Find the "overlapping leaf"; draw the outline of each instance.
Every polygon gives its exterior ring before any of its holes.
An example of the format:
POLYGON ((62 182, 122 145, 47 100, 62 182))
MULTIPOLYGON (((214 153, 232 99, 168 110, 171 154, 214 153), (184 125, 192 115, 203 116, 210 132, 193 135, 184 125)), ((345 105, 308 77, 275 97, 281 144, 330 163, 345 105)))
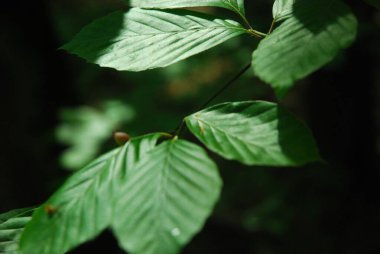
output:
POLYGON ((295 2, 295 0, 276 0, 273 6, 273 18, 276 22, 279 21, 286 19, 288 17, 290 17, 293 11, 293 6, 295 2))
POLYGON ((0 254, 19 254, 19 242, 20 236, 24 229, 26 225, 30 220, 34 209, 32 208, 26 208, 22 209, 18 209, 0 215, 0 254))
POLYGON ((245 14, 244 5, 244 0, 130 0, 131 7, 132 6, 144 8, 160 8, 164 9, 168 8, 172 9, 173 8, 196 7, 209 6, 220 7, 224 8, 229 9, 240 14, 245 14))
POLYGON ((41 208, 37 209, 21 238, 21 252, 24 254, 59 254, 64 253, 82 243, 93 238, 110 225, 111 219, 113 215, 113 209, 114 203, 118 196, 118 190, 121 184, 125 183, 125 177, 127 172, 141 157, 154 147, 161 134, 153 134, 134 139, 124 145, 122 148, 116 149, 98 159, 85 168, 74 174, 41 208))
POLYGON ((206 15, 184 10, 168 10, 164 11, 133 8, 127 13, 118 12, 102 18, 87 26, 69 43, 62 48, 100 66, 111 67, 119 70, 140 71, 153 68, 164 67, 216 46, 231 38, 245 33, 245 29, 238 23, 234 21, 217 19, 206 15))
POLYGON ((357 26, 357 22, 355 17, 347 6, 341 0, 299 0, 294 4, 292 15, 288 18, 271 34, 260 43, 258 48, 253 54, 253 59, 252 63, 255 74, 264 81, 272 85, 279 97, 284 96, 288 89, 293 85, 295 81, 306 76, 332 60, 342 48, 349 46, 353 41, 356 35, 357 26))
POLYGON ((205 151, 197 145, 181 140, 171 140, 163 143, 154 149, 133 169, 128 172, 128 183, 121 193, 113 228, 121 246, 132 254, 177 254, 181 247, 189 241, 194 234, 200 230, 218 198, 221 186, 221 182, 216 165, 209 159, 205 151))
POLYGON ((312 135, 306 126, 285 110, 273 103, 256 101, 250 101, 246 102, 225 103, 201 111, 186 118, 187 125, 192 133, 211 150, 228 159, 233 159, 249 165, 280 166, 295 166, 304 164, 319 159, 318 151, 312 135))

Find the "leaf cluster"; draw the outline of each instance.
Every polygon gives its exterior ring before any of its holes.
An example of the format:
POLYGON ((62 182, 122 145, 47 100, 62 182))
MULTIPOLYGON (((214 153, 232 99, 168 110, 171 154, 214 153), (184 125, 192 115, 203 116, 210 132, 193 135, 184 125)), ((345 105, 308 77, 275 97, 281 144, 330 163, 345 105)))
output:
MULTIPOLYGON (((249 166, 276 166, 281 167, 300 166, 310 162, 321 160, 313 135, 306 125, 283 107, 275 103, 260 101, 243 101, 224 103, 203 109, 184 118, 182 124, 175 133, 154 133, 132 138, 123 145, 107 153, 72 175, 65 184, 31 215, 29 210, 11 212, 0 216, 0 251, 5 253, 42 254, 57 254, 64 253, 95 237, 108 228, 112 230, 122 248, 132 254, 164 254, 178 253, 204 225, 220 196, 222 183, 218 168, 203 147, 183 139, 180 134, 185 127, 209 150, 228 160, 235 160, 249 166)), ((340 0, 275 0, 273 8, 273 21, 267 33, 255 30, 247 19, 243 0, 173 0, 130 0, 131 8, 125 12, 120 11, 99 19, 87 26, 70 42, 62 48, 85 59, 89 62, 123 71, 140 71, 167 66, 212 48, 234 37, 247 35, 260 40, 258 48, 252 52, 251 68, 257 77, 272 86, 279 98, 283 97, 296 81, 305 77, 329 62, 344 48, 348 47, 354 40, 357 28, 357 21, 348 6, 340 0), (236 21, 180 8, 201 6, 226 8, 238 15, 236 21)))

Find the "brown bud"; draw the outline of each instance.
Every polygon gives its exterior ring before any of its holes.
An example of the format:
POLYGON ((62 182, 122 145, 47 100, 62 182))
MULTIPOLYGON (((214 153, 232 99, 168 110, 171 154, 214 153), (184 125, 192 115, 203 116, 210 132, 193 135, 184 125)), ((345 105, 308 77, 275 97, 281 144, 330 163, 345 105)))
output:
POLYGON ((125 143, 129 141, 130 138, 128 134, 124 132, 114 132, 113 135, 113 137, 116 143, 121 146, 125 144, 125 143))
POLYGON ((58 209, 58 208, 51 206, 53 205, 47 204, 49 205, 45 205, 44 208, 45 213, 50 217, 51 217, 55 214, 57 213, 58 209))

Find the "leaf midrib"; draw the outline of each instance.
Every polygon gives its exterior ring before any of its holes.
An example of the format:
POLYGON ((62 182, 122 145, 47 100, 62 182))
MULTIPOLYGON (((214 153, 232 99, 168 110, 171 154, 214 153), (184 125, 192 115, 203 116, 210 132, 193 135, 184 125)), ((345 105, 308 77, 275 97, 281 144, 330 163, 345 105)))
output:
POLYGON ((164 35, 173 34, 177 34, 191 32, 197 31, 196 32, 204 30, 221 29, 228 29, 246 32, 246 29, 244 28, 228 26, 218 25, 220 26, 201 27, 192 28, 174 31, 165 32, 149 33, 143 34, 129 35, 125 35, 124 38, 119 39, 122 40, 126 38, 127 37, 134 37, 149 36, 164 35))
MULTIPOLYGON (((165 205, 162 205, 167 202, 166 193, 167 189, 162 186, 167 186, 167 182, 168 178, 166 176, 167 171, 170 164, 170 157, 172 156, 172 152, 171 151, 176 141, 169 141, 170 143, 168 147, 166 148, 167 152, 167 156, 165 157, 164 162, 162 167, 163 169, 161 173, 160 174, 160 178, 159 182, 160 184, 157 189, 158 189, 157 194, 158 198, 156 198, 156 202, 154 203, 154 207, 156 210, 157 217, 159 217, 158 223, 156 224, 157 226, 155 229, 156 235, 160 235, 160 237, 164 237, 165 232, 163 225, 163 217, 165 210, 164 212, 165 205)), ((156 248, 160 249, 160 246, 156 244, 156 248)))

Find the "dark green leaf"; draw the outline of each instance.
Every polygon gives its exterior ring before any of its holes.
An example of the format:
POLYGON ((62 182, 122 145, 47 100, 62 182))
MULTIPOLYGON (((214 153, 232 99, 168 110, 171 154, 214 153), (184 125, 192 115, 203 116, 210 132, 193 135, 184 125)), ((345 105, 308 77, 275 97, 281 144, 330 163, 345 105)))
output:
POLYGON ((128 182, 121 194, 117 207, 113 228, 121 246, 132 254, 176 254, 202 227, 219 196, 222 183, 216 166, 201 147, 186 141, 178 140, 171 140, 163 143, 154 149, 132 170, 128 171, 128 182))
POLYGON ((220 7, 228 9, 240 14, 245 14, 244 7, 244 0, 174 0, 170 1, 166 0, 130 0, 131 7, 132 6, 144 8, 158 8, 162 9, 175 8, 194 7, 209 6, 220 7))
POLYGON ((240 24, 234 21, 217 19, 206 15, 184 10, 178 10, 164 11, 133 8, 127 13, 118 12, 102 18, 87 26, 69 43, 62 48, 100 66, 115 68, 119 70, 139 71, 167 66, 218 45, 233 37, 240 35, 246 32, 240 24))
POLYGON ((22 209, 18 209, 0 215, 0 254, 19 254, 19 242, 20 236, 24 229, 26 224, 30 221, 34 208, 26 208, 22 209))
POLYGON ((201 111, 186 118, 186 122, 191 132, 211 150, 228 159, 233 159, 249 165, 278 166, 296 166, 320 159, 314 139, 308 128, 291 114, 275 104, 267 102, 255 101, 250 101, 246 102, 224 103, 201 111))
POLYGON ((66 181, 63 187, 58 190, 41 208, 37 209, 21 238, 21 250, 23 254, 59 254, 64 253, 78 245, 95 237, 103 230, 110 225, 113 214, 113 208, 118 196, 118 190, 121 184, 125 183, 125 177, 129 169, 133 167, 140 157, 146 153, 155 146, 157 139, 162 135, 158 134, 153 134, 133 139, 121 148, 112 151, 96 160, 85 168, 79 171, 66 181))
POLYGON ((258 48, 253 54, 253 68, 256 75, 266 82, 272 85, 279 97, 284 96, 288 89, 298 80, 308 75, 332 60, 338 54, 341 49, 349 46, 355 38, 357 27, 357 22, 355 17, 347 6, 339 0, 298 0, 293 7, 293 13, 291 17, 287 19, 271 34, 260 43, 258 48))

